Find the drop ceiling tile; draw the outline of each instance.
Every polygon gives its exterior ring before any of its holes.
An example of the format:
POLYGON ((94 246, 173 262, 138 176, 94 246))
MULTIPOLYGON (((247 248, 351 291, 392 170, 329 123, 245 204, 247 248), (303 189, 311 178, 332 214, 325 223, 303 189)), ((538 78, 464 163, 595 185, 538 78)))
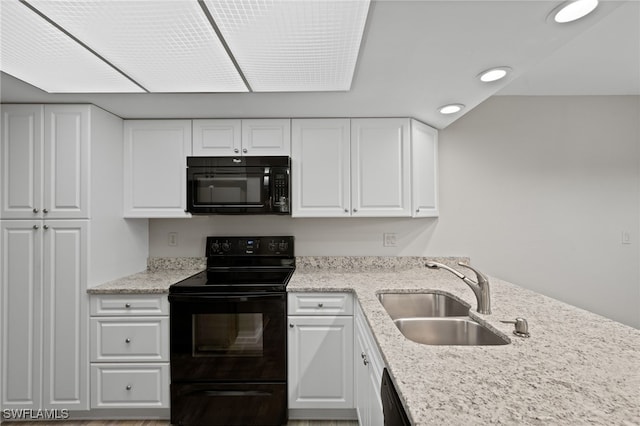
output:
POLYGON ((206 5, 239 64, 253 91, 345 91, 350 89, 369 8, 369 0, 336 1, 326 0, 289 1, 285 0, 205 0, 206 5))
POLYGON ((5 72, 30 84, 49 92, 90 93, 113 92, 143 92, 143 90, 114 69, 64 34, 20 2, 12 0, 1 0, 0 5, 1 27, 0 68, 5 72))
POLYGON ((31 0, 29 3, 102 56, 151 92, 246 92, 247 88, 210 24, 197 1, 155 0, 120 1, 69 1, 31 0))

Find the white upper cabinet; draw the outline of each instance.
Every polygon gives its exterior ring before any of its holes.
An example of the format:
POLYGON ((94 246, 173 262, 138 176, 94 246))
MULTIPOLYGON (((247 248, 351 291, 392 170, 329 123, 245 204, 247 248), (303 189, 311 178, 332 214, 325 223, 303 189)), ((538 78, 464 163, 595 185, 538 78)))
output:
POLYGON ((413 217, 435 217, 439 215, 438 206, 438 134, 437 130, 415 120, 411 120, 411 130, 412 134, 411 141, 412 175, 412 213, 413 217))
POLYGON ((290 119, 242 119, 242 151, 243 155, 259 156, 289 156, 291 151, 291 123, 290 119))
POLYGON ((233 119, 201 119, 193 121, 193 135, 192 156, 228 156, 241 155, 241 135, 242 133, 241 120, 233 119))
POLYGON ((350 119, 293 119, 292 124, 292 144, 291 148, 292 172, 292 217, 350 217, 351 205, 350 159, 350 119))
POLYGON ((32 219, 89 218, 89 199, 90 107, 86 105, 2 105, 2 156, 1 215, 2 219, 32 219))
POLYGON ((186 205, 186 157, 191 154, 191 120, 124 120, 124 217, 164 218, 162 217, 190 217, 185 211, 186 205))
POLYGON ((291 149, 291 127, 290 119, 201 119, 193 121, 193 156, 289 156, 291 149))
POLYGON ((352 214, 359 217, 372 216, 411 216, 410 131, 410 119, 384 118, 374 119, 351 119, 351 160, 352 214))
POLYGON ((438 215, 437 198, 437 130, 412 119, 404 118, 375 118, 371 119, 292 119, 292 217, 430 217, 438 215))

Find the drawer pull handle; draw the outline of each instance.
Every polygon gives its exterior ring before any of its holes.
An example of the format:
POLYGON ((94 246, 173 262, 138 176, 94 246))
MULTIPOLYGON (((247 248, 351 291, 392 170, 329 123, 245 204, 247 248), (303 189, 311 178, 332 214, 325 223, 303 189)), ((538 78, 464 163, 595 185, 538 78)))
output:
POLYGON ((131 339, 130 338, 126 338, 125 341, 126 343, 130 343, 131 341, 131 339))
POLYGON ((130 308, 131 306, 131 304, 130 303, 126 303, 125 306, 125 308, 130 308))
POLYGON ((132 388, 132 386, 131 385, 127 385, 126 388, 126 390, 131 390, 132 388))
POLYGON ((322 308, 323 307, 323 303, 319 303, 317 304, 318 308, 322 308))

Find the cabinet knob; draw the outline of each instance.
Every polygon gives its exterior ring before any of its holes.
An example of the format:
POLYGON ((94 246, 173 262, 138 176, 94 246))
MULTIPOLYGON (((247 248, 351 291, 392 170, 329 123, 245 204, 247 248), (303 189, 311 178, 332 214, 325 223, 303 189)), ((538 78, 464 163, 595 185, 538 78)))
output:
POLYGON ((242 151, 243 153, 247 153, 248 151, 245 147, 242 151))
POLYGON ((38 228, 39 230, 39 226, 37 225, 33 225, 33 229, 37 230, 38 228))
POLYGON ((132 386, 131 385, 127 385, 126 388, 126 390, 131 390, 132 388, 132 386))
POLYGON ((354 213, 358 211, 357 210, 355 207, 353 210, 354 213))
POLYGON ((323 303, 319 303, 317 304, 318 308, 322 308, 323 307, 323 303))
POLYGON ((38 213, 39 211, 39 209, 35 208, 33 209, 33 213, 38 213))
POLYGON ((48 209, 44 208, 46 209, 43 209, 43 213, 46 214, 49 212, 48 209))
POLYGON ((131 304, 130 303, 126 303, 125 306, 125 308, 130 308, 131 306, 131 304))
POLYGON ((131 339, 130 338, 126 338, 125 341, 126 343, 130 343, 131 341, 131 339))
POLYGON ((294 324, 290 323, 289 326, 290 328, 294 328, 294 324))
POLYGON ((45 230, 49 229, 49 226, 45 224, 43 227, 45 230))
POLYGON ((345 208, 344 211, 346 213, 350 212, 349 211, 349 210, 345 208))
POLYGON ((420 212, 420 210, 418 207, 416 210, 416 213, 420 212))
POLYGON ((239 153, 239 149, 237 148, 235 148, 234 151, 234 153, 239 153))

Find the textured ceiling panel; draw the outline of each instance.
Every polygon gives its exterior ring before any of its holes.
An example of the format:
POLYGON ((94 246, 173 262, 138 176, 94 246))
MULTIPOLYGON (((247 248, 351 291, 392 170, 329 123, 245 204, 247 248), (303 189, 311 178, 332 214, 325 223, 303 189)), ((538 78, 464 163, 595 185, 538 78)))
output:
POLYGON ((2 0, 0 4, 1 28, 0 69, 22 80, 49 92, 86 93, 117 92, 143 92, 143 90, 103 61, 78 44, 23 4, 12 0, 2 0))
POLYGON ((151 92, 247 92, 246 87, 197 1, 152 1, 148 0, 126 1, 67 1, 33 0, 29 3, 117 67, 151 92))
POLYGON ((369 7, 369 0, 330 1, 324 0, 289 1, 283 0, 205 0, 206 5, 254 91, 344 91, 350 89, 369 7))

